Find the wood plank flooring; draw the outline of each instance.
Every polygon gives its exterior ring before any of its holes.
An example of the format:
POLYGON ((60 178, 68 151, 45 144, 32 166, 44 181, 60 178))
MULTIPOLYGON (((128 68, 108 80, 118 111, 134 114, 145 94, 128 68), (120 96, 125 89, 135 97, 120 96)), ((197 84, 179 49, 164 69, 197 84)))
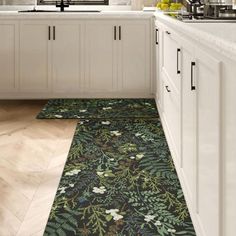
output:
POLYGON ((77 122, 76 120, 35 120, 37 114, 42 108, 46 101, 0 101, 0 236, 42 236, 46 225, 48 216, 54 199, 55 194, 60 178, 69 150, 77 122))

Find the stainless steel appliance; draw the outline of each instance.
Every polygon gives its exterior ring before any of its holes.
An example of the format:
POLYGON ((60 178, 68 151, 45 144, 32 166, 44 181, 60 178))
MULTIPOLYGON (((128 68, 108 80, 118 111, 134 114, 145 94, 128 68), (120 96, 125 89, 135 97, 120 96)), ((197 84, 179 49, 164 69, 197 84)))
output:
POLYGON ((192 22, 190 23, 200 22, 198 23, 209 22, 207 23, 214 22, 236 22, 236 9, 233 9, 232 0, 183 0, 183 5, 185 6, 187 11, 185 12, 178 13, 174 14, 170 13, 170 16, 187 23, 192 22))
POLYGON ((232 0, 205 0, 204 12, 204 16, 209 18, 216 19, 236 19, 236 11, 232 6, 232 0))

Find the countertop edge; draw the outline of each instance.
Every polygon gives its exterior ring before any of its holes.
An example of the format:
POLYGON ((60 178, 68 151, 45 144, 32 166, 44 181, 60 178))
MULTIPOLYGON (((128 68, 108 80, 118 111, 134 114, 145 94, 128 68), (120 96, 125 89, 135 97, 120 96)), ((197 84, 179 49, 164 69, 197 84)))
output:
MULTIPOLYGON (((163 13, 158 12, 154 14, 156 18, 156 19, 170 27, 174 30, 180 33, 182 33, 189 38, 196 42, 196 41, 201 44, 217 52, 218 53, 222 54, 226 57, 232 59, 236 61, 236 43, 228 41, 225 40, 211 33, 207 32, 203 30, 194 28, 193 25, 198 23, 186 23, 173 19, 170 17, 163 14, 163 13)), ((207 24, 211 24, 213 23, 209 23, 207 24)))

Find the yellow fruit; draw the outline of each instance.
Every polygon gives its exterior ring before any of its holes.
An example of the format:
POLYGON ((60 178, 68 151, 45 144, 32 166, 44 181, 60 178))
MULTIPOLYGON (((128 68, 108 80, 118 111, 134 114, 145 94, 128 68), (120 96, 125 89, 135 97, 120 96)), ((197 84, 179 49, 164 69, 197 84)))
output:
POLYGON ((174 11, 179 10, 181 9, 182 5, 181 3, 171 3, 170 6, 170 10, 174 11))
POLYGON ((161 9, 164 10, 168 10, 169 9, 169 5, 165 3, 162 3, 161 5, 161 9))
POLYGON ((162 0, 162 3, 167 4, 171 1, 169 0, 162 0))
POLYGON ((156 6, 158 9, 161 9, 161 4, 163 3, 159 2, 158 2, 156 6))

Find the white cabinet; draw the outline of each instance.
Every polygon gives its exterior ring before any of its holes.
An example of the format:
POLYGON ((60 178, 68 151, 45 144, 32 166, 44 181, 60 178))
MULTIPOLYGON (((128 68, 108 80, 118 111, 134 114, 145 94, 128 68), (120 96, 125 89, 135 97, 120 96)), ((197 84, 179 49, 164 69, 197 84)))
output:
POLYGON ((219 228, 221 218, 220 213, 220 197, 219 193, 220 185, 220 109, 220 62, 212 56, 203 50, 198 48, 195 52, 196 62, 195 74, 196 78, 194 82, 196 85, 197 107, 197 176, 197 196, 196 209, 199 220, 202 225, 204 234, 206 236, 211 235, 220 236, 220 226, 219 228))
POLYGON ((152 55, 151 17, 142 19, 104 18, 95 20, 85 19, 76 20, 74 19, 57 19, 53 16, 49 19, 45 18, 31 19, 32 15, 29 18, 6 22, 1 20, 0 25, 0 49, 1 53, 0 60, 1 78, 0 82, 1 98, 53 98, 70 97, 74 98, 99 97, 152 97, 152 55))
POLYGON ((181 121, 180 100, 180 95, 175 89, 175 88, 169 79, 163 74, 162 76, 163 94, 163 107, 162 109, 163 117, 165 121, 166 129, 168 133, 169 142, 171 143, 171 149, 176 162, 180 164, 180 140, 181 134, 180 136, 181 128, 181 121))
POLYGON ((162 44, 162 48, 163 52, 162 53, 162 60, 161 65, 162 73, 164 73, 166 77, 170 80, 177 91, 180 91, 180 73, 181 75, 180 66, 180 45, 179 45, 177 37, 178 37, 174 31, 170 29, 165 26, 166 27, 162 27, 163 36, 162 44))
POLYGON ((221 138, 220 115, 221 96, 220 89, 221 62, 203 48, 196 47, 190 40, 183 39, 175 30, 160 23, 156 23, 159 31, 159 42, 158 47, 159 71, 157 91, 158 102, 162 99, 161 117, 169 145, 184 192, 186 199, 196 231, 199 236, 221 236, 221 202, 220 197, 221 177, 220 142, 221 138))
POLYGON ((150 65, 150 25, 149 21, 143 21, 139 20, 131 21, 125 20, 127 21, 119 21, 118 30, 118 36, 117 38, 119 46, 118 52, 119 54, 118 77, 119 87, 119 91, 123 92, 132 93, 141 93, 146 94, 151 93, 150 82, 151 82, 150 65))
POLYGON ((48 93, 60 93, 73 92, 78 90, 81 71, 80 64, 80 59, 81 55, 80 50, 81 45, 80 34, 80 24, 73 21, 47 21, 42 20, 38 21, 25 21, 21 22, 20 33, 20 90, 24 92, 33 93, 33 92, 48 93))
POLYGON ((81 63, 81 30, 82 26, 78 22, 72 21, 54 21, 51 26, 52 34, 52 81, 53 93, 59 93, 74 92, 79 91, 81 84, 81 76, 82 72, 81 63))
POLYGON ((117 84, 117 44, 115 40, 116 35, 115 34, 115 25, 116 25, 114 21, 103 21, 98 20, 94 21, 91 21, 86 24, 86 35, 85 39, 86 43, 86 54, 85 56, 86 74, 84 83, 86 92, 94 92, 101 93, 112 92, 116 90, 117 84))
POLYGON ((181 142, 180 144, 181 136, 181 108, 180 91, 181 93, 180 84, 180 47, 175 37, 175 33, 162 24, 158 23, 156 26, 158 27, 158 33, 159 37, 158 48, 159 58, 158 56, 159 63, 158 74, 157 87, 158 106, 162 117, 164 121, 164 127, 166 131, 168 140, 171 147, 171 151, 176 162, 180 164, 181 158, 181 142))
POLYGON ((20 91, 25 92, 48 92, 51 87, 51 77, 50 73, 51 67, 51 46, 49 38, 50 31, 50 22, 41 20, 43 21, 25 21, 21 22, 20 27, 20 91))
POLYGON ((163 107, 163 102, 164 82, 162 79, 161 73, 161 69, 162 65, 161 66, 162 60, 162 52, 163 52, 162 48, 163 42, 162 44, 163 38, 163 31, 160 26, 156 23, 155 24, 155 50, 156 48, 155 55, 155 63, 156 61, 155 67, 156 65, 155 74, 156 79, 155 84, 155 96, 156 102, 158 106, 159 113, 162 113, 163 107))
POLYGON ((151 44, 150 29, 150 20, 137 20, 101 21, 90 21, 86 23, 86 53, 85 57, 86 63, 85 90, 89 93, 94 92, 98 94, 98 96, 109 96, 109 94, 116 94, 116 96, 151 96, 151 63, 150 48, 151 44))
POLYGON ((193 212, 201 228, 201 234, 205 236, 211 235, 220 236, 219 226, 220 224, 220 201, 219 197, 220 179, 220 153, 219 149, 220 143, 220 128, 219 124, 220 104, 220 83, 219 79, 220 71, 220 62, 199 48, 196 51, 193 46, 188 48, 185 41, 182 50, 183 67, 182 88, 182 166, 185 183, 187 187, 189 204, 192 205, 193 212))
POLYGON ((181 145, 182 149, 181 166, 183 173, 186 189, 188 197, 188 200, 195 210, 196 208, 196 157, 197 151, 196 147, 197 141, 196 137, 197 133, 197 115, 196 90, 193 90, 191 86, 191 80, 193 65, 191 64, 195 62, 195 58, 192 54, 194 51, 194 47, 185 42, 183 47, 181 48, 182 60, 182 94, 182 136, 181 145))
POLYGON ((18 22, 14 21, 0 21, 0 89, 1 93, 12 92, 16 91, 18 86, 18 73, 17 75, 18 66, 18 22))

